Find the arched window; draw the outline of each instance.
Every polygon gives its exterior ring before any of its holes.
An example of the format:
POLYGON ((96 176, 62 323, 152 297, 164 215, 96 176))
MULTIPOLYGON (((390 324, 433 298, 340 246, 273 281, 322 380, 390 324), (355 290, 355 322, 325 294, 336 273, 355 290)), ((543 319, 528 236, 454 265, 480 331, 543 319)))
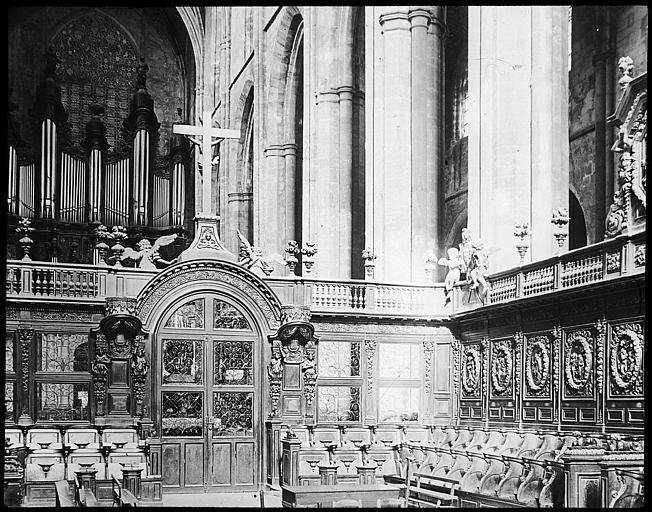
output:
POLYGON ((587 232, 585 219, 581 205, 573 192, 569 190, 569 214, 570 218, 569 225, 569 250, 587 246, 587 232))

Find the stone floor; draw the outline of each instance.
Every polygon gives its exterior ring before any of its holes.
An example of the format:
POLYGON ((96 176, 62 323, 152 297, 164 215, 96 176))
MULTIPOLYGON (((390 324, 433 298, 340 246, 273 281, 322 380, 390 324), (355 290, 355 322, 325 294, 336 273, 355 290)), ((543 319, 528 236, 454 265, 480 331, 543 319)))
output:
MULTIPOLYGON (((164 507, 236 507, 261 508, 260 494, 257 492, 244 492, 242 493, 223 493, 189 494, 163 494, 163 499, 161 503, 154 504, 148 504, 148 506, 164 507)), ((265 508, 281 507, 281 500, 280 493, 265 492, 264 495, 265 508)))

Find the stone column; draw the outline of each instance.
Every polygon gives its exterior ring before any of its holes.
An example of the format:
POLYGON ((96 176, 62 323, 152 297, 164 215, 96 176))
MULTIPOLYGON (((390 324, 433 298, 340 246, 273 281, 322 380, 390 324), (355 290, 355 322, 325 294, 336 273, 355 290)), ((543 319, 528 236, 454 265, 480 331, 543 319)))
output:
POLYGON ((374 8, 381 29, 374 33, 373 44, 374 65, 371 79, 376 85, 372 98, 375 127, 373 157, 368 159, 367 173, 373 173, 372 183, 366 188, 374 204, 372 227, 373 250, 378 256, 378 279, 397 281, 425 281, 423 255, 432 239, 437 240, 438 208, 438 174, 441 155, 440 105, 441 43, 439 36, 443 33, 443 7, 402 6, 374 8))
POLYGON ((554 208, 568 207, 568 132, 567 9, 561 6, 546 7, 528 6, 471 6, 469 10, 469 204, 468 225, 474 238, 481 239, 490 255, 489 271, 494 272, 517 266, 520 262, 513 237, 514 223, 521 221, 529 221, 532 233, 531 250, 527 255, 535 261, 557 253, 550 220, 554 208))

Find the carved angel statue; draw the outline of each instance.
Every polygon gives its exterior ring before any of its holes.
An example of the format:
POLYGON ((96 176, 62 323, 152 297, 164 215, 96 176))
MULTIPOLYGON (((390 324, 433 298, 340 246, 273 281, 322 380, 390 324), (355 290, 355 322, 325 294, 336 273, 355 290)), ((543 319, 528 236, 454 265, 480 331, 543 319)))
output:
POLYGON ((448 267, 448 271, 445 280, 445 303, 448 303, 451 299, 451 293, 455 283, 459 281, 460 279, 461 270, 463 263, 462 259, 457 248, 449 248, 447 252, 448 258, 440 258, 437 264, 448 267))
POLYGON ((473 241, 469 228, 462 228, 462 241, 459 245, 462 263, 461 267, 461 271, 465 273, 467 282, 470 286, 471 290, 476 291, 479 299, 483 304, 489 288, 489 285, 485 277, 488 272, 488 256, 482 243, 473 241))
POLYGON ((270 262, 275 262, 281 265, 285 265, 285 259, 277 254, 271 254, 264 257, 263 256, 261 247, 252 246, 239 230, 236 231, 240 240, 240 249, 239 253, 240 259, 238 263, 256 274, 260 276, 270 276, 274 269, 270 262))
POLYGON ((143 269, 153 270, 158 268, 157 265, 167 266, 173 263, 177 259, 169 261, 162 258, 159 253, 159 248, 170 244, 176 240, 178 234, 171 234, 159 238, 155 241, 153 247, 148 239, 143 239, 137 244, 138 252, 130 248, 125 248, 123 253, 120 257, 121 261, 128 259, 138 262, 136 267, 143 269))

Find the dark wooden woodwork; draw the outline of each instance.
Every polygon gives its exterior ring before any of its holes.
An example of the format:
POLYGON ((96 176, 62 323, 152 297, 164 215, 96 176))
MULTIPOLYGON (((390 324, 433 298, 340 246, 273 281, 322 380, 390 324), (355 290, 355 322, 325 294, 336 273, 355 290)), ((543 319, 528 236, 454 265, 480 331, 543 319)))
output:
POLYGON ((282 486, 282 506, 288 508, 294 508, 315 505, 319 507, 330 507, 335 502, 344 499, 360 500, 363 507, 376 507, 379 499, 399 499, 399 487, 387 484, 383 485, 341 485, 282 486))

